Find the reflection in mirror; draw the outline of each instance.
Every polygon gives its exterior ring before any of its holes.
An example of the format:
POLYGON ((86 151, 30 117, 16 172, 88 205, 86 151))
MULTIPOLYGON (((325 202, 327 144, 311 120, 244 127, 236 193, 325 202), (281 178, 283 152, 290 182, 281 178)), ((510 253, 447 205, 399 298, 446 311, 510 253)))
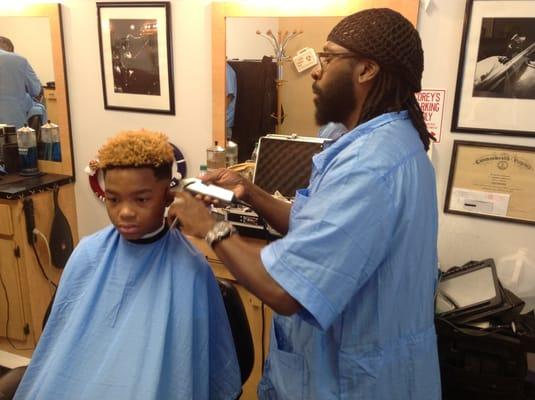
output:
POLYGON ((342 17, 227 17, 226 22, 226 60, 236 72, 237 89, 232 138, 239 146, 239 161, 243 161, 250 156, 258 137, 269 133, 288 134, 296 134, 302 136, 317 136, 318 127, 314 119, 314 110, 311 73, 315 65, 299 72, 292 61, 299 51, 306 48, 321 50, 331 29, 342 17), (279 70, 276 64, 276 50, 273 46, 273 42, 256 33, 272 32, 277 39, 280 31, 284 44, 284 35, 297 33, 287 41, 284 47, 284 57, 279 70), (264 65, 266 61, 271 65, 271 69, 264 65), (276 117, 282 115, 281 120, 276 117))
MULTIPOLYGON (((37 134, 38 158, 44 160, 61 161, 61 156, 59 152, 55 151, 55 157, 52 156, 52 144, 50 135, 43 135, 49 132, 46 129, 42 131, 40 127, 49 120, 54 124, 58 119, 55 98, 53 59, 50 26, 49 18, 44 16, 0 16, 0 26, 2 26, 2 36, 7 37, 13 44, 14 48, 13 52, 25 58, 33 69, 41 87, 41 94, 32 98, 34 105, 28 114, 27 122, 29 126, 36 130, 37 134), (38 37, 39 41, 34 40, 38 37)), ((11 121, 0 121, 9 123, 11 121)))
POLYGON ((40 16, 20 16, 16 17, 10 16, 0 16, 0 25, 2 29, 1 35, 9 38, 14 43, 14 52, 24 56, 30 63, 43 84, 54 80, 54 75, 52 53, 51 35, 48 17, 40 16), (38 42, 35 38, 39 38, 38 42))
POLYGON ((281 33, 297 31, 302 31, 302 33, 289 40, 285 49, 286 61, 282 63, 283 70, 282 75, 281 96, 284 100, 284 120, 281 127, 280 134, 295 133, 306 136, 314 136, 317 129, 314 119, 313 95, 311 89, 312 81, 310 77, 311 68, 299 73, 291 60, 300 50, 307 47, 317 50, 321 50, 332 27, 343 17, 232 17, 226 19, 227 29, 227 55, 227 60, 242 59, 250 59, 261 60, 264 56, 275 57, 274 50, 269 42, 256 33, 256 31, 265 32, 270 30, 276 34, 280 31, 281 33))
MULTIPOLYGON (((226 60, 230 58, 248 58, 261 59, 264 55, 273 53, 259 50, 263 47, 269 48, 269 42, 256 34, 256 30, 264 31, 272 27, 262 23, 275 24, 275 31, 300 29, 304 32, 290 42, 286 50, 287 55, 294 55, 296 51, 304 47, 321 49, 329 31, 341 17, 366 8, 387 7, 398 11, 416 25, 418 13, 419 0, 333 0, 320 2, 313 7, 295 2, 247 2, 213 2, 211 7, 212 15, 212 86, 213 102, 212 106, 213 140, 220 143, 225 143, 225 76, 226 60), (258 52, 250 55, 243 55, 236 51, 235 45, 243 41, 249 41, 258 52), (234 32, 227 34, 227 29, 233 32, 236 23, 243 27, 248 26, 248 33, 243 32, 239 40, 234 32), (309 35, 315 36, 314 40, 309 35)), ((310 69, 299 73, 292 64, 287 63, 280 97, 285 113, 285 119, 281 126, 281 133, 296 133, 309 136, 316 135, 318 127, 314 124, 313 98, 311 87, 312 81, 309 75, 310 69)))
POLYGON ((39 146, 40 154, 38 168, 41 172, 59 174, 72 176, 74 171, 71 144, 71 139, 66 76, 65 71, 61 22, 61 5, 57 3, 18 6, 0 4, 0 22, 1 30, 0 35, 9 38, 13 43, 15 52, 27 59, 39 81, 42 88, 42 95, 38 96, 38 102, 42 104, 43 117, 38 117, 32 121, 40 130, 39 135, 44 131, 40 127, 49 120, 57 126, 45 133, 50 133, 49 151, 45 151, 46 146, 39 146), (54 147, 58 152, 53 152, 54 147))

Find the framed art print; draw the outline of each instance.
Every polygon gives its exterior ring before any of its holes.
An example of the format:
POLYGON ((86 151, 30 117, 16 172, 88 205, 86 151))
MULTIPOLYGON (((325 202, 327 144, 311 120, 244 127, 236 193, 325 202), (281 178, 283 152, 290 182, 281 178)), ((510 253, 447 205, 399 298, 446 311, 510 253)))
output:
POLYGON ((110 3, 98 2, 97 7, 101 69, 104 101, 105 109, 166 114, 175 114, 173 86, 170 2, 116 2, 110 3))
POLYGON ((535 147, 466 141, 454 141, 450 170, 448 181, 444 212, 531 224, 535 224, 535 147))
POLYGON ((467 0, 453 112, 452 131, 461 132, 523 136, 535 136, 535 119, 533 115, 535 108, 535 0, 467 0))

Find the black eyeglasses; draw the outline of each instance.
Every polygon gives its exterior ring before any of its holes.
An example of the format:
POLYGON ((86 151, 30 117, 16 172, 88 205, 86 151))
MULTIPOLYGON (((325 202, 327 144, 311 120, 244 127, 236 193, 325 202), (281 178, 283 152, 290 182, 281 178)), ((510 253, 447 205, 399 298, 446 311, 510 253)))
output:
POLYGON ((357 54, 349 52, 338 52, 340 53, 332 52, 316 52, 319 62, 321 73, 323 73, 331 61, 336 58, 357 58, 358 56, 357 54))

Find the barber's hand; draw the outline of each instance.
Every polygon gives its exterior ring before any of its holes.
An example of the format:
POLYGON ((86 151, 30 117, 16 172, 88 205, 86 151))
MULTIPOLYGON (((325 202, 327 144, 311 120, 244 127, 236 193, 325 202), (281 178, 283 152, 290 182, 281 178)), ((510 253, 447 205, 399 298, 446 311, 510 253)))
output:
POLYGON ((209 230, 213 227, 216 221, 210 213, 208 209, 203 202, 186 192, 175 193, 175 199, 168 211, 168 222, 170 225, 177 216, 182 231, 186 234, 200 238, 204 238, 209 230))
MULTIPOLYGON (((210 183, 233 191, 237 199, 247 202, 250 190, 250 187, 254 184, 236 172, 228 169, 216 169, 218 170, 211 171, 202 176, 201 179, 204 183, 210 183)), ((205 198, 205 201, 212 199, 205 198)))

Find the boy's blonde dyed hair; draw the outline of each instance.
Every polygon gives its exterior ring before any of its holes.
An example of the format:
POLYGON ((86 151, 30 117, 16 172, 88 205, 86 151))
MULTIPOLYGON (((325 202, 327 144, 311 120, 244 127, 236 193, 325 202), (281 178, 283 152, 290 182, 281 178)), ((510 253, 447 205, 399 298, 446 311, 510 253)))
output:
POLYGON ((134 131, 124 131, 109 139, 98 151, 98 166, 103 169, 118 167, 151 167, 158 168, 164 165, 171 165, 174 161, 173 147, 168 143, 168 138, 165 134, 142 129, 134 131))

